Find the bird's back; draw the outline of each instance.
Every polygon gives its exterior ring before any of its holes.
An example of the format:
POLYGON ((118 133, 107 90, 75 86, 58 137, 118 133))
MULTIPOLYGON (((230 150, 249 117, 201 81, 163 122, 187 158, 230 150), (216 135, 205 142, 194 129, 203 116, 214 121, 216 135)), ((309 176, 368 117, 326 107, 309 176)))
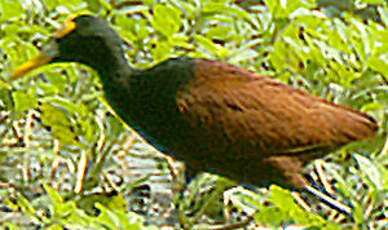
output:
POLYGON ((219 136, 224 135, 231 142, 237 144, 251 145, 259 148, 263 155, 277 153, 288 153, 296 151, 301 148, 306 149, 320 147, 336 146, 373 136, 377 128, 376 121, 368 115, 353 109, 335 104, 293 87, 276 81, 266 76, 261 76, 256 73, 237 66, 219 62, 197 59, 195 67, 195 78, 177 94, 177 103, 181 113, 193 127, 215 131, 220 133, 212 135, 219 136))

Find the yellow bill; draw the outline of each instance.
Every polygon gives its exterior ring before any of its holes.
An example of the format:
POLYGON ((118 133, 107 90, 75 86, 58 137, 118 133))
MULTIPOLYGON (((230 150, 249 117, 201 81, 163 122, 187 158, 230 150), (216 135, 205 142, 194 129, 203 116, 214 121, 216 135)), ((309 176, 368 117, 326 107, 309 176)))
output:
POLYGON ((21 77, 26 74, 32 70, 44 65, 50 62, 53 58, 48 56, 44 53, 40 53, 39 55, 18 67, 13 73, 9 79, 12 81, 17 79, 21 77))
MULTIPOLYGON (((58 46, 54 41, 50 41, 44 48, 41 53, 34 58, 28 61, 17 68, 12 74, 8 80, 13 81, 21 77, 34 69, 38 68, 51 62, 54 58, 58 56, 59 51, 58 46)), ((54 34, 53 39, 59 39, 65 36, 70 33, 76 29, 76 24, 73 20, 76 16, 71 16, 66 20, 61 28, 54 34)))

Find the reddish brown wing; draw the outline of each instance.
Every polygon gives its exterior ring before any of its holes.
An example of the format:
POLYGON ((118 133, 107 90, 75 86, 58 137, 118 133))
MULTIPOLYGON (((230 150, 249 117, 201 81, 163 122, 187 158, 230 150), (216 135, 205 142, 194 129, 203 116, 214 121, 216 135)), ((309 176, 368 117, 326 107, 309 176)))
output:
POLYGON ((198 132, 211 133, 211 137, 222 140, 218 143, 229 143, 246 148, 247 152, 266 154, 287 154, 304 150, 331 147, 373 136, 377 128, 375 121, 367 115, 345 107, 339 106, 295 88, 278 82, 245 69, 221 62, 205 60, 196 60, 195 77, 185 88, 180 90, 177 99, 178 107, 184 117, 193 127, 198 132))

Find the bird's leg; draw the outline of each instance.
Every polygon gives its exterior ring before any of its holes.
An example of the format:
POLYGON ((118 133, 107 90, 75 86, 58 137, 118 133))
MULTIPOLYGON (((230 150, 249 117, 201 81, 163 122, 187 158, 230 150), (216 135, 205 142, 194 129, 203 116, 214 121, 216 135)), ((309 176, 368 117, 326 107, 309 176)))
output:
POLYGON ((312 186, 308 185, 306 187, 305 185, 305 190, 311 194, 315 197, 316 197, 321 201, 330 207, 338 211, 339 212, 351 217, 352 215, 352 209, 344 204, 325 194, 312 186))

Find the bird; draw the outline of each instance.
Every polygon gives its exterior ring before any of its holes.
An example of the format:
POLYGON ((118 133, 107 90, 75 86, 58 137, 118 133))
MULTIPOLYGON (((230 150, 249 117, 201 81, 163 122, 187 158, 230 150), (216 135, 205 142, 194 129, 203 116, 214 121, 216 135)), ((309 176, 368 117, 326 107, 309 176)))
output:
POLYGON ((123 40, 105 20, 91 15, 78 15, 65 21, 63 27, 57 31, 44 47, 39 55, 17 68, 11 76, 11 80, 16 80, 30 71, 44 65, 61 62, 74 62, 88 65, 98 73, 106 99, 113 110, 119 117, 159 151, 185 163, 187 167, 199 172, 208 172, 226 177, 234 181, 260 187, 276 184, 283 187, 298 190, 310 185, 303 172, 307 164, 348 143, 373 137, 378 129, 377 121, 367 114, 351 108, 336 104, 262 74, 225 62, 207 59, 184 57, 171 58, 147 69, 137 69, 128 63, 122 47, 123 40))

